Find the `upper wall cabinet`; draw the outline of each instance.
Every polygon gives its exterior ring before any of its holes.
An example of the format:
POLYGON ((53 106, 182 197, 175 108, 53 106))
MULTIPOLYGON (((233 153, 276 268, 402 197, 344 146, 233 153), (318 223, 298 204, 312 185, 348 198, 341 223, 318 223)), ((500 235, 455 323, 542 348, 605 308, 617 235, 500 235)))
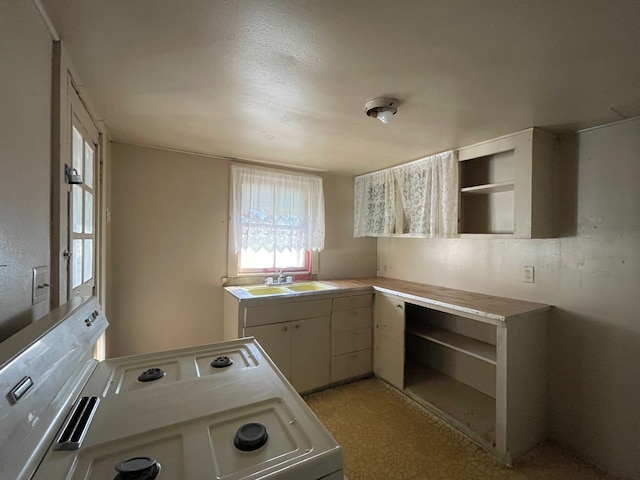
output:
POLYGON ((546 238, 555 236, 555 221, 554 212, 555 194, 553 168, 557 157, 557 137, 536 128, 531 129, 459 149, 459 234, 464 237, 481 235, 495 237, 520 238, 546 238))
POLYGON ((354 179, 354 237, 371 236, 377 237, 392 236, 451 237, 457 233, 458 211, 458 193, 457 189, 458 173, 458 163, 455 151, 448 151, 385 170, 359 176, 354 179))

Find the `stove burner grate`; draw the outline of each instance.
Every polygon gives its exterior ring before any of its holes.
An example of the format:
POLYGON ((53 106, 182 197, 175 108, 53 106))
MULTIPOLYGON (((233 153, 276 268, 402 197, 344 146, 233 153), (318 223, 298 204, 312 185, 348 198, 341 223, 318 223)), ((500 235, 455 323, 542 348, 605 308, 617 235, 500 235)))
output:
POLYGON ((160 379, 165 376, 165 372, 162 369, 153 367, 155 368, 150 368, 141 373, 137 378, 141 382, 149 382, 160 379))
POLYGON ((119 463, 116 465, 115 470, 120 473, 113 480, 154 480, 159 474, 161 467, 155 458, 151 457, 142 456, 132 458, 119 463))
POLYGON ((220 356, 213 360, 211 364, 212 367, 217 368, 224 368, 229 366, 233 364, 233 360, 231 359, 227 356, 220 356))
POLYGON ((241 451, 253 451, 258 449, 267 443, 268 438, 268 434, 265 426, 256 422, 253 422, 242 425, 238 430, 234 438, 234 446, 241 451))

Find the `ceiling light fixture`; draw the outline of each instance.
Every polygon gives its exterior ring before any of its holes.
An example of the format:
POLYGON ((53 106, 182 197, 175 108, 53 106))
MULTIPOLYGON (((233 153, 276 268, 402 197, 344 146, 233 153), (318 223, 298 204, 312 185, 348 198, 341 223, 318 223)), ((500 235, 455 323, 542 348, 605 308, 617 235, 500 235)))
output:
POLYGON ((386 124, 390 122, 396 112, 397 112, 398 100, 390 98, 377 98, 367 102, 365 106, 365 113, 372 118, 376 118, 386 124))

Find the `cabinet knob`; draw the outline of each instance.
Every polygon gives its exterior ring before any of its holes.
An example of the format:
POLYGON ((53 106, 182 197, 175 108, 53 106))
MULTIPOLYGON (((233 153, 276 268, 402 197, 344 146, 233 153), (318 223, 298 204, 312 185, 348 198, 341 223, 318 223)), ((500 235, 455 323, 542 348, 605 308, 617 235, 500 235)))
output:
POLYGON ((400 309, 404 308, 403 307, 401 304, 397 304, 396 307, 400 309))
POLYGON ((299 323, 298 325, 297 323, 295 326, 295 329, 299 329, 300 327, 299 323))
POLYGON ((287 326, 283 326, 282 329, 282 331, 287 331, 288 329, 288 327, 287 326))

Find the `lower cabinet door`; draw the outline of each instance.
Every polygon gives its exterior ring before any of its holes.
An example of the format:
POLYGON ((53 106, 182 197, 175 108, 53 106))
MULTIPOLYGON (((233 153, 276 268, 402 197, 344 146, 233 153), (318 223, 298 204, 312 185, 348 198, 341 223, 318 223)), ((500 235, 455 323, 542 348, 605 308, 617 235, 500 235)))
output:
POLYGON ((405 326, 404 309, 404 300, 384 295, 376 295, 374 311, 375 322, 374 333, 374 371, 375 375, 385 380, 400 390, 404 389, 404 367, 405 353, 404 348, 405 344, 404 335, 405 326))
POLYGON ((253 336, 263 348, 282 373, 291 381, 291 338, 292 322, 285 322, 287 323, 272 324, 254 327, 244 328, 244 336, 253 336))
POLYGON ((330 324, 330 316, 314 318, 291 322, 292 327, 291 338, 291 375, 290 380, 297 392, 304 392, 330 384, 331 341, 330 324))

